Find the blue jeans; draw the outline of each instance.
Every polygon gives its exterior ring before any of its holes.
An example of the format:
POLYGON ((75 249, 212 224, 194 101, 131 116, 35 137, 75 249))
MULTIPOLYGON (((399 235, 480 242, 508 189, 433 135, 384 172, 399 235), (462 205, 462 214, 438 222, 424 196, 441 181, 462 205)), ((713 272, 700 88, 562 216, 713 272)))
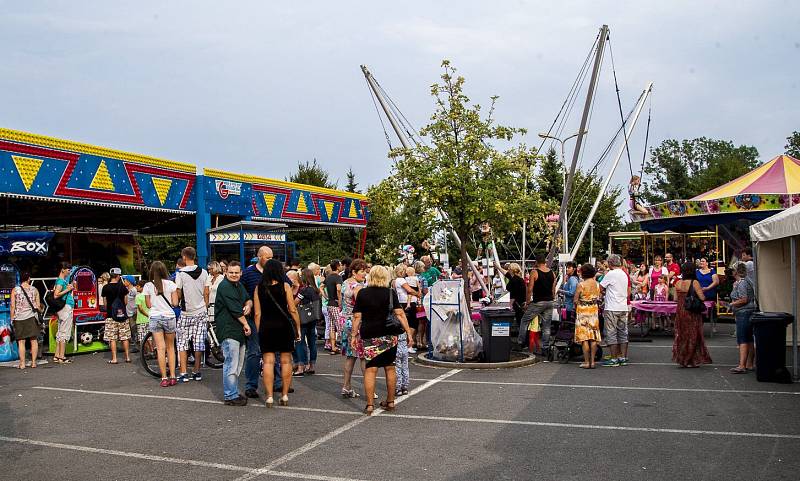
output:
POLYGON ((222 340, 221 347, 225 357, 223 367, 223 391, 225 400, 232 400, 238 398, 239 394, 238 382, 240 374, 244 365, 245 353, 245 345, 233 339, 227 338, 222 340))
POLYGON ((309 365, 309 353, 310 355, 310 363, 316 363, 317 357, 317 341, 316 324, 312 322, 301 326, 300 334, 302 339, 297 343, 295 351, 293 354, 296 363, 304 365, 309 365), (308 353, 307 355, 306 349, 308 349, 308 353))
POLYGON ((554 306, 554 301, 539 301, 541 302, 530 303, 521 319, 521 324, 519 332, 518 341, 519 345, 523 346, 528 344, 528 326, 530 322, 534 317, 538 316, 541 330, 541 344, 543 349, 546 349, 548 346, 550 335, 552 316, 552 310, 554 306))
POLYGON ((737 345, 746 344, 751 344, 754 342, 753 329, 751 322, 751 318, 755 311, 756 310, 747 308, 745 309, 740 309, 734 313, 736 328, 737 345))
MULTIPOLYGON (((261 376, 261 364, 262 354, 260 350, 259 337, 255 325, 254 319, 248 317, 248 325, 250 326, 252 334, 248 337, 246 349, 245 372, 246 381, 245 390, 257 390, 261 376)), ((280 374, 280 365, 278 361, 275 364, 275 374, 274 389, 280 389, 282 385, 282 380, 280 374)), ((276 359, 279 359, 279 354, 276 354, 276 359)))

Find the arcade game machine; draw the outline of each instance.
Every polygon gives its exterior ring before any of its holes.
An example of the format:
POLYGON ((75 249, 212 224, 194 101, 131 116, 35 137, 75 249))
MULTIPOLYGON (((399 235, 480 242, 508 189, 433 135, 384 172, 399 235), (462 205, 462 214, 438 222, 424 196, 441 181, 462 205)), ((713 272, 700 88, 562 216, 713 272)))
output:
POLYGON ((12 338, 12 328, 10 316, 11 298, 12 292, 15 286, 19 285, 19 275, 15 266, 11 264, 2 264, 0 267, 0 361, 4 362, 9 361, 14 361, 19 359, 19 354, 16 340, 12 338))
MULTIPOLYGON (((96 276, 90 269, 85 267, 74 267, 69 277, 69 281, 77 284, 73 294, 75 304, 73 314, 75 324, 71 342, 67 344, 65 354, 71 354, 104 351, 108 346, 101 340, 106 313, 99 310, 96 276)), ((58 319, 54 314, 49 321, 49 353, 55 353, 56 344, 55 337, 58 319)))

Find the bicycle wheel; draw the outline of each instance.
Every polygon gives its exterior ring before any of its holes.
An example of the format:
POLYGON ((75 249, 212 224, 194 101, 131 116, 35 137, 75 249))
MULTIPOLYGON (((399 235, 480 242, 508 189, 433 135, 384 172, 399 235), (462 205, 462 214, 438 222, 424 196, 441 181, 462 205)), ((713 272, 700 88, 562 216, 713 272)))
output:
POLYGON ((158 359, 152 332, 148 332, 144 337, 140 345, 140 357, 141 363, 146 372, 155 377, 160 378, 160 369, 158 363, 158 359))

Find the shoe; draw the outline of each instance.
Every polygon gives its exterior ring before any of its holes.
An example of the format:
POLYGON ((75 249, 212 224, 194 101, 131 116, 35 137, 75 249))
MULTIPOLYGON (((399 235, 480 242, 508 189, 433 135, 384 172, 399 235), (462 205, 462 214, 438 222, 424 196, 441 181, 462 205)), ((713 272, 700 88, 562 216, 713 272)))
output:
POLYGON ((356 390, 350 389, 350 390, 343 388, 342 388, 341 392, 341 396, 344 398, 359 398, 360 396, 359 394, 354 391, 356 390))
POLYGON ((273 396, 272 398, 271 396, 267 398, 265 402, 265 407, 270 408, 272 408, 274 404, 273 396))
POLYGON ((177 379, 173 378, 172 378, 170 379, 169 380, 169 386, 174 386, 178 384, 177 379))
POLYGON ((239 395, 237 398, 224 401, 224 404, 230 406, 243 406, 247 405, 248 401, 246 397, 239 395))
POLYGON ((202 381, 202 373, 200 372, 195 372, 194 374, 193 372, 192 379, 195 381, 202 381))
POLYGON ((289 402, 288 404, 289 399, 288 396, 282 396, 280 400, 279 401, 280 406, 288 406, 289 402))
POLYGON ((395 392, 396 397, 402 396, 402 390, 398 389, 395 392))
POLYGON ((297 371, 292 374, 292 377, 302 377, 305 375, 304 371, 297 371))
POLYGON ((184 373, 181 373, 177 379, 178 382, 183 383, 188 383, 191 379, 188 374, 184 373))
POLYGON ((374 399, 378 399, 378 397, 377 393, 374 393, 373 397, 374 399))
POLYGON ((163 378, 160 383, 160 387, 169 387, 170 385, 170 380, 166 378, 163 378))
POLYGON ((245 396, 248 398, 259 398, 259 394, 258 394, 257 390, 253 389, 247 389, 245 392, 245 396))
POLYGON ((408 395, 409 393, 409 392, 408 388, 403 388, 402 391, 402 395, 408 395))
POLYGON ((620 358, 616 361, 618 361, 619 366, 623 366, 628 365, 628 359, 626 358, 620 358))
POLYGON ((409 354, 413 354, 417 353, 417 350, 414 348, 412 347, 407 349, 409 350, 407 351, 409 354))
POLYGON ((605 367, 619 367, 620 365, 618 360, 616 359, 610 359, 604 362, 601 364, 605 367))

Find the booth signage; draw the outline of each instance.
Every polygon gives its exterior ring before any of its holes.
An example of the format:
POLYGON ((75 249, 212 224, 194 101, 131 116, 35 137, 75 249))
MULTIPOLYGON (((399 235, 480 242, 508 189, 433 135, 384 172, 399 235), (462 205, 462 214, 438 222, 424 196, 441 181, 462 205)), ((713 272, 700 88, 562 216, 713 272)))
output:
POLYGON ((230 195, 234 195, 238 196, 241 195, 242 183, 226 180, 216 179, 215 184, 216 190, 220 198, 227 199, 230 195))
POLYGON ((46 232, 9 232, 7 233, 0 233, 0 255, 13 256, 47 256, 49 249, 49 243, 54 234, 46 232))
POLYGON ((244 234, 245 241, 255 241, 278 242, 286 242, 286 233, 269 233, 249 232, 244 234))

